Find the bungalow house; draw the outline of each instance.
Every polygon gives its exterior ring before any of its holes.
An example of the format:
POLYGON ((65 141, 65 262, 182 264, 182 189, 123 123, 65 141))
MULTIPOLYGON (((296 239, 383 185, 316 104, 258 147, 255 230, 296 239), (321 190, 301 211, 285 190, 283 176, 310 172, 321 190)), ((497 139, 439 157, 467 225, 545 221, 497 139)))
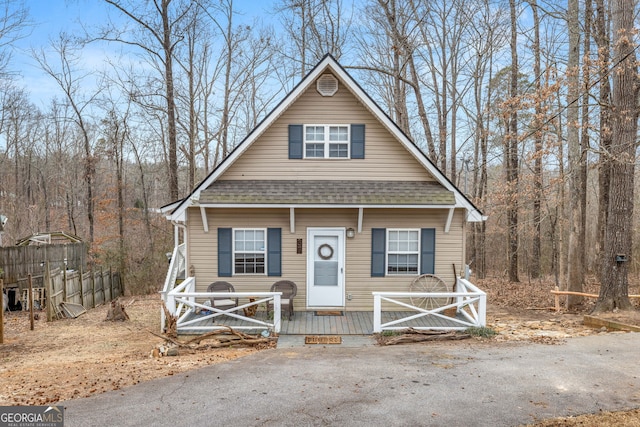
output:
MULTIPOLYGON (((376 104, 332 56, 326 55, 279 104, 187 197, 162 209, 176 229, 176 250, 191 288, 190 298, 179 300, 187 305, 205 295, 211 282, 225 281, 233 284, 237 296, 263 296, 278 279, 297 283, 297 293, 293 300, 296 313, 329 310, 348 312, 373 312, 375 292, 408 293, 413 279, 422 274, 435 274, 451 289, 455 280, 454 271, 462 272, 465 261, 465 228, 467 223, 485 220, 483 215, 376 104)), ((166 295, 174 289, 178 267, 174 265, 165 285, 164 295, 170 311, 175 314, 179 303, 166 295)), ((206 305, 191 304, 194 312, 206 305)))

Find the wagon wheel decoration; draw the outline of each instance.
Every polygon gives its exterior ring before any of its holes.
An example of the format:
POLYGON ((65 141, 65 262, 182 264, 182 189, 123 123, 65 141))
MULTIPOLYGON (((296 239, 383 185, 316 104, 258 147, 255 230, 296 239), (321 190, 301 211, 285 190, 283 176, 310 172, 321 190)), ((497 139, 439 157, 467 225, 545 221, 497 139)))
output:
MULTIPOLYGON (((422 293, 437 293, 450 292, 445 282, 437 276, 430 274, 423 274, 414 279, 410 285, 409 292, 422 293)), ((449 298, 445 297, 438 297, 412 296, 410 298, 411 304, 417 307, 428 310, 433 310, 446 305, 449 303, 449 298)))

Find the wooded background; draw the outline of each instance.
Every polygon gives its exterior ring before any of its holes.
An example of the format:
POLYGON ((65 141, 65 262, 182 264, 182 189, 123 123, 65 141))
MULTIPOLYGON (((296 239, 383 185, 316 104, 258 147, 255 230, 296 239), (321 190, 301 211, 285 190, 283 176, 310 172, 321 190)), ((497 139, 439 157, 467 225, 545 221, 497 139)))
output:
POLYGON ((66 230, 89 241, 93 262, 114 264, 138 293, 157 289, 166 268, 165 253, 172 248, 172 227, 158 215, 156 208, 183 197, 206 176, 325 54, 331 53, 427 155, 490 219, 470 228, 468 261, 477 277, 497 274, 517 283, 550 276, 564 289, 580 290, 586 273, 624 286, 629 271, 637 273, 640 267, 637 251, 638 220, 633 211, 635 166, 638 161, 636 31, 638 5, 632 0, 569 0, 565 3, 536 0, 282 0, 259 2, 253 10, 243 10, 231 0, 103 0, 105 15, 101 26, 85 26, 81 34, 51 34, 48 46, 33 46, 30 53, 58 93, 45 107, 35 106, 28 88, 19 85, 11 47, 30 34, 31 14, 16 1, 0 0, 0 107, 0 212, 9 218, 3 238, 4 246, 36 231, 66 230), (83 52, 98 45, 110 48, 100 64, 83 60, 83 52))

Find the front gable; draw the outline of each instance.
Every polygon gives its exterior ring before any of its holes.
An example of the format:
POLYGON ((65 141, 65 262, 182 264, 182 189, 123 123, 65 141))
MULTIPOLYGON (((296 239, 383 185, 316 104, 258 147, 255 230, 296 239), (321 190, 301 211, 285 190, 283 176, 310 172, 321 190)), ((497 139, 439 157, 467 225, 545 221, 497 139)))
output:
MULTIPOLYGON (((223 180, 278 180, 282 179, 313 180, 385 180, 434 181, 433 177, 354 95, 343 83, 339 81, 337 91, 333 96, 322 96, 316 89, 316 84, 311 84, 301 96, 259 137, 251 145, 218 179, 223 180), (305 155, 304 133, 310 127, 339 127, 346 130, 348 137, 348 149, 345 158, 310 158, 305 155)), ((325 72, 319 79, 329 74, 325 72)))
MULTIPOLYGON (((437 203, 445 198, 442 194, 427 204, 421 199, 433 193, 433 186, 423 187, 414 199, 405 200, 404 207, 432 206, 449 209, 448 228, 455 208, 466 209, 466 221, 483 221, 483 215, 446 177, 374 102, 339 64, 328 54, 285 98, 188 197, 176 204, 168 205, 164 210, 171 220, 184 221, 186 210, 189 206, 199 206, 204 219, 205 200, 200 201, 203 192, 211 193, 216 191, 214 183, 230 181, 265 181, 269 188, 275 187, 271 183, 282 180, 290 180, 290 186, 302 180, 314 180, 321 186, 326 186, 328 181, 341 181, 338 185, 343 187, 356 180, 370 185, 363 185, 365 195, 381 188, 393 188, 396 182, 408 181, 412 185, 422 182, 433 182, 440 190, 435 193, 449 193, 448 204, 437 203), (292 158, 290 151, 290 131, 292 124, 299 131, 302 125, 315 125, 364 126, 364 158, 299 158, 292 158), (316 89, 317 80, 326 74, 330 74, 338 78, 337 91, 330 96, 322 96, 316 89)), ((297 205, 284 201, 277 200, 266 205, 293 208, 297 205)), ((381 203, 368 204, 370 208, 398 206, 383 199, 381 203)), ((359 198, 355 203, 343 205, 359 207, 361 212, 365 204, 359 198)), ((250 203, 241 203, 213 204, 219 206, 246 206, 250 203)))

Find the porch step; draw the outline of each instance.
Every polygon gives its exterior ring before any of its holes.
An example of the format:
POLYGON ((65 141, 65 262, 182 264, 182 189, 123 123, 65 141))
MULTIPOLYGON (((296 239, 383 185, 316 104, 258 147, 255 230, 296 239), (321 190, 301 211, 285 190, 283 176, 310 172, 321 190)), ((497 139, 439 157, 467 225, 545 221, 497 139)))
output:
POLYGON ((318 348, 355 348, 375 346, 376 344, 375 338, 371 335, 344 335, 340 336, 341 340, 341 344, 305 344, 307 335, 281 335, 278 337, 277 348, 311 348, 309 349, 318 348))

